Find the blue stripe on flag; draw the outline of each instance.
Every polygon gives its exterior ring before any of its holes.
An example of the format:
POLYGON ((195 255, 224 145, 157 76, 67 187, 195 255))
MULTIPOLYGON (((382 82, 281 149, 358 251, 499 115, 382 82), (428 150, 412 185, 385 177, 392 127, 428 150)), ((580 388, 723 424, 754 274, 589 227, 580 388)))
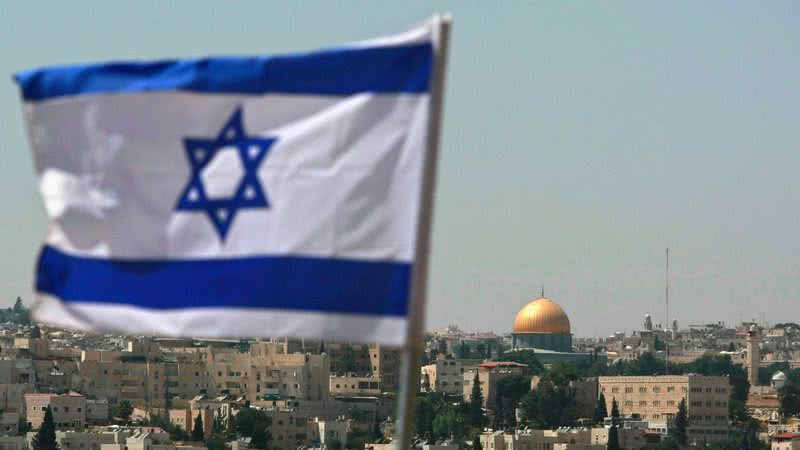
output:
POLYGON ((391 93, 422 93, 428 90, 433 54, 431 43, 389 47, 344 48, 294 55, 259 57, 220 57, 152 62, 128 62, 50 67, 21 72, 15 76, 25 100, 34 101, 58 97, 97 93, 177 90, 210 93, 252 94, 283 93, 333 95, 348 95, 364 92, 391 93))
POLYGON ((234 259, 174 260, 158 261, 114 260, 73 256, 46 245, 40 255, 36 285, 37 291, 56 296, 67 302, 87 302, 114 305, 128 305, 159 310, 190 308, 247 308, 296 310, 374 315, 405 316, 407 312, 412 264, 406 263, 282 256, 258 257, 234 259))

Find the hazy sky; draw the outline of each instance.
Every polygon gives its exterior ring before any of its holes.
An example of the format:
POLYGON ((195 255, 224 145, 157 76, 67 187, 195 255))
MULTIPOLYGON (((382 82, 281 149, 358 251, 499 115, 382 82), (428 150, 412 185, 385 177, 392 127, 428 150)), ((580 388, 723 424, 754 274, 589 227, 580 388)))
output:
POLYGON ((769 321, 800 320, 800 173, 800 2, 428 2, 106 2, 57 2, 1 1, 0 6, 0 162, 0 294, 7 305, 19 294, 30 302, 34 260, 47 227, 21 119, 17 89, 9 77, 17 70, 43 65, 118 59, 285 52, 316 48, 399 31, 436 11, 452 11, 455 21, 447 91, 440 179, 437 199, 428 319, 430 328, 455 323, 466 329, 509 331, 517 309, 538 295, 540 286, 570 314, 574 335, 586 336, 639 327, 647 311, 660 323, 664 315, 664 248, 671 247, 671 308, 680 323, 760 317, 769 321))

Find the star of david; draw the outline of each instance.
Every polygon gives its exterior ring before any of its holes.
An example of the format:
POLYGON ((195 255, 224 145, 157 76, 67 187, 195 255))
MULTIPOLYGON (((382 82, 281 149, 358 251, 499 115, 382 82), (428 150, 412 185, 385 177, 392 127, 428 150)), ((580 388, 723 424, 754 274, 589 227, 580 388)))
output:
POLYGON ((182 139, 191 170, 189 181, 179 198, 175 210, 180 211, 204 212, 209 219, 223 243, 237 214, 241 209, 254 208, 268 208, 270 204, 258 178, 258 168, 277 138, 248 136, 243 129, 241 108, 239 107, 233 113, 215 138, 205 138, 189 137, 182 139), (204 171, 219 153, 232 151, 238 154, 243 172, 237 185, 233 180, 235 188, 232 195, 217 197, 210 195, 202 177, 204 171))

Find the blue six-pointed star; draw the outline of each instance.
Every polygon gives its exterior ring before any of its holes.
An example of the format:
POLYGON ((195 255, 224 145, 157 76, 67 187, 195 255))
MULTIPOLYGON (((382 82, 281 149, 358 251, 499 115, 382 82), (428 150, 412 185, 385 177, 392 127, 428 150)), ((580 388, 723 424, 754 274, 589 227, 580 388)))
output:
POLYGON ((276 138, 246 136, 242 122, 242 112, 240 106, 233 113, 216 138, 183 138, 184 145, 191 168, 190 178, 177 203, 175 210, 205 212, 222 241, 224 241, 238 211, 247 208, 269 208, 269 202, 258 178, 258 169, 276 138), (225 198, 209 198, 201 176, 202 171, 213 159, 220 150, 235 148, 241 161, 244 173, 232 196, 225 198))

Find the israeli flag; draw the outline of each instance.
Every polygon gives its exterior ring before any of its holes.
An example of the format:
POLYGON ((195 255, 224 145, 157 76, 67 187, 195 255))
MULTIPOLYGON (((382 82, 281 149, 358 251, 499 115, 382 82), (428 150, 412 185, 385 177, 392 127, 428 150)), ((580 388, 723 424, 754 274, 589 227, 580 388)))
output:
POLYGON ((397 344, 405 343, 420 204, 435 53, 430 22, 400 35, 318 52, 270 57, 220 57, 149 62, 128 62, 41 68, 16 74, 24 104, 24 114, 44 202, 51 225, 38 262, 35 287, 40 297, 33 317, 48 324, 89 330, 167 336, 298 336, 397 344))

